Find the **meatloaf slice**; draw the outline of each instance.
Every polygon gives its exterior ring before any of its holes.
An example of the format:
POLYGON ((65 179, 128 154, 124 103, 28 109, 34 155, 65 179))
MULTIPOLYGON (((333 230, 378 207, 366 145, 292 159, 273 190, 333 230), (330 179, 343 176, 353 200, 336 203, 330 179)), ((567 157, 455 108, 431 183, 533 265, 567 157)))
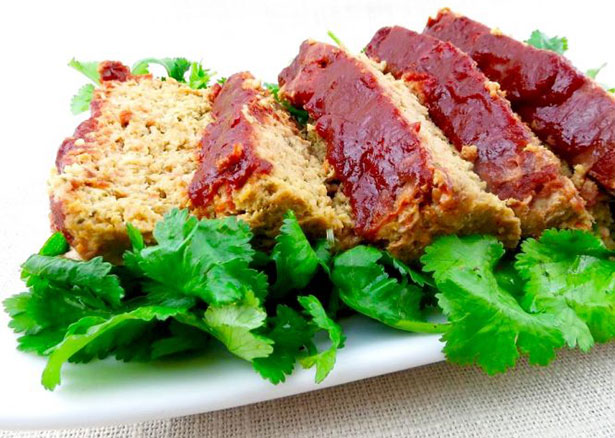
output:
POLYGON ((342 49, 312 41, 305 41, 294 61, 279 74, 280 95, 291 103, 307 110, 315 125, 315 130, 326 145, 326 163, 332 168, 350 207, 354 230, 362 239, 380 243, 401 259, 413 259, 437 235, 449 233, 487 233, 496 235, 508 246, 515 246, 520 234, 519 221, 505 204, 495 196, 484 191, 484 185, 471 170, 471 165, 460 158, 441 132, 428 118, 427 111, 401 81, 385 75, 365 56, 354 57, 342 49))
POLYGON ((312 153, 312 144, 301 136, 296 124, 274 98, 249 72, 232 75, 214 97, 212 111, 213 122, 207 126, 203 135, 198 167, 189 188, 189 195, 198 216, 216 216, 237 215, 249 223, 256 232, 266 238, 275 237, 286 210, 293 209, 304 230, 313 235, 324 236, 327 229, 339 230, 343 225, 328 196, 325 181, 326 175, 321 163, 312 153))
MULTIPOLYGON (((218 86, 205 90, 195 90, 170 78, 163 81, 146 76, 132 76, 129 69, 118 63, 104 63, 101 67, 102 86, 95 91, 91 107, 92 113, 61 146, 49 183, 53 227, 63 232, 80 255, 85 258, 102 255, 112 258, 129 244, 125 231, 126 222, 132 223, 150 240, 154 225, 173 207, 189 208, 199 216, 238 214, 258 231, 262 228, 269 230, 280 226, 282 210, 289 206, 295 207, 302 220, 324 235, 326 228, 334 228, 338 224, 322 181, 320 163, 309 160, 303 151, 309 144, 300 139, 293 124, 279 107, 273 105, 271 99, 247 73, 232 77, 222 89, 218 86), (263 166, 267 171, 263 173, 255 172, 241 184, 212 200, 211 204, 194 206, 187 191, 196 171, 204 165, 199 159, 203 134, 209 123, 225 116, 218 112, 212 115, 212 99, 214 108, 220 110, 220 99, 231 94, 228 112, 239 108, 246 121, 242 126, 248 137, 264 122, 271 128, 270 142, 260 142, 253 152, 269 159, 275 147, 280 154, 278 163, 263 166), (258 120, 244 102, 235 102, 233 91, 236 87, 258 90, 260 103, 277 117, 276 122, 258 120), (270 182, 278 174, 277 167, 301 168, 296 180, 310 178, 309 182, 281 181, 277 184, 270 182)), ((238 152, 248 140, 238 137, 232 147, 238 152)), ((228 133, 222 128, 216 135, 222 139, 228 133)))
POLYGON ((366 54, 377 62, 385 61, 385 71, 404 81, 428 109, 431 118, 460 152, 463 157, 473 162, 475 172, 486 182, 488 190, 506 201, 520 219, 523 235, 537 236, 548 227, 591 228, 591 218, 584 207, 584 202, 571 180, 564 175, 560 161, 550 150, 546 149, 512 110, 497 84, 489 81, 470 57, 449 43, 399 27, 387 27, 379 30, 367 46, 366 54))
POLYGON ((472 57, 489 79, 499 82, 516 111, 541 139, 552 147, 553 151, 575 168, 575 173, 588 174, 606 189, 615 193, 615 98, 590 78, 581 73, 564 57, 554 52, 538 49, 515 40, 466 17, 458 15, 444 8, 435 19, 430 19, 424 32, 437 38, 451 42, 472 57))

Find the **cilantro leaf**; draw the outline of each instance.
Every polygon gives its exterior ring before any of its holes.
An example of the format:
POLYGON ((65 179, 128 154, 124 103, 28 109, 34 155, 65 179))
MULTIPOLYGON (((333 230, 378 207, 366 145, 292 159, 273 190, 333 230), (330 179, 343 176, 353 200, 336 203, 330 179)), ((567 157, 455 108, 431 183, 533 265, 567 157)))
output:
POLYGON ((490 375, 501 372, 514 365, 521 354, 528 354, 530 363, 546 365, 555 357, 555 350, 564 345, 563 329, 556 314, 546 313, 531 314, 525 311, 514 298, 498 284, 494 271, 504 252, 501 243, 491 236, 443 236, 429 246, 421 259, 427 272, 432 272, 439 291, 437 297, 439 304, 451 325, 442 338, 446 343, 444 351, 448 359, 459 364, 477 364, 490 375))
POLYGON ((267 357, 254 359, 252 363, 255 370, 263 377, 275 384, 285 381, 286 377, 292 373, 297 359, 301 354, 304 348, 314 352, 315 347, 312 342, 312 338, 316 330, 300 313, 285 305, 277 305, 276 316, 269 318, 270 327, 265 335, 274 341, 272 354, 267 357))
POLYGON ((83 74, 91 80, 96 84, 99 85, 100 83, 99 62, 82 62, 72 58, 68 65, 83 74))
MULTIPOLYGON (((366 246, 358 246, 337 256, 334 260, 331 280, 338 290, 342 301, 351 308, 369 317, 395 328, 416 332, 439 333, 446 329, 446 325, 425 322, 419 306, 423 295, 420 287, 413 282, 410 272, 413 272, 409 267, 385 253, 375 248, 366 246), (392 267, 402 279, 392 278, 385 270, 385 266, 392 267)), ((417 279, 424 284, 426 280, 418 274, 417 279)))
POLYGON ((316 383, 322 382, 334 367, 338 350, 343 348, 346 339, 343 333, 341 326, 328 316, 320 301, 312 295, 298 297, 298 300, 308 315, 311 316, 313 322, 318 328, 327 332, 331 345, 329 348, 320 352, 314 352, 307 356, 300 359, 301 365, 306 368, 316 367, 316 374, 315 379, 316 383))
POLYGON ((189 86, 194 89, 208 88, 207 87, 211 78, 212 74, 209 69, 204 69, 201 63, 192 62, 191 67, 189 78, 189 86))
POLYGON ((248 361, 261 357, 265 357, 272 353, 273 349, 271 345, 273 341, 252 331, 264 326, 267 315, 260 305, 258 300, 250 291, 246 296, 243 302, 229 304, 221 306, 209 306, 205 313, 204 319, 209 328, 211 334, 223 343, 231 353, 248 361))
POLYGON ((615 307, 615 253, 606 249, 601 240, 589 233, 577 230, 546 230, 539 240, 529 239, 522 244, 522 251, 517 257, 516 266, 523 278, 527 281, 523 303, 526 308, 534 312, 555 309, 559 313, 572 312, 566 325, 577 329, 567 341, 572 346, 578 343, 581 350, 587 350, 593 345, 593 339, 599 342, 605 342, 615 338, 615 319, 612 314, 615 307))
POLYGON ((181 57, 177 58, 147 58, 137 61, 132 68, 132 73, 137 75, 150 73, 148 66, 151 64, 157 64, 163 66, 167 72, 168 76, 180 82, 185 82, 185 73, 191 68, 191 62, 184 58, 181 57))
POLYGON ((157 244, 142 249, 138 235, 132 230, 133 251, 125 254, 126 265, 138 275, 145 275, 144 289, 150 293, 163 294, 174 296, 181 295, 198 297, 208 304, 215 305, 227 304, 242 299, 249 290, 262 299, 267 291, 267 280, 264 274, 250 267, 255 252, 250 243, 252 236, 249 226, 233 217, 199 221, 193 217, 189 217, 188 211, 174 209, 166 215, 156 226, 153 234, 157 244))
POLYGON ((90 104, 93 97, 94 89, 95 89, 93 84, 84 84, 73 97, 70 105, 72 114, 76 115, 86 111, 90 108, 90 104))
POLYGON ((272 83, 264 83, 263 86, 271 92, 275 100, 294 117, 297 122, 301 125, 306 125, 309 119, 309 115, 307 111, 296 107, 292 105, 287 101, 280 98, 279 95, 279 85, 272 83))
POLYGON ((338 37, 330 30, 328 30, 327 33, 328 36, 335 42, 338 47, 343 47, 344 45, 338 37))
POLYGON ((101 300, 113 307, 118 307, 124 294, 124 289, 120 286, 118 277, 111 273, 112 265, 103 261, 102 257, 97 257, 87 261, 77 261, 59 257, 52 257, 37 254, 29 257, 22 267, 22 277, 28 286, 36 289, 50 286, 71 289, 80 289, 90 291, 94 300, 101 300))
POLYGON ((545 34, 539 30, 534 30, 531 35, 529 39, 525 41, 528 44, 540 49, 549 50, 557 53, 561 55, 568 50, 568 41, 566 37, 560 37, 556 36, 552 37, 549 37, 545 34))
POLYGON ((604 63, 602 65, 597 68, 587 70, 586 75, 593 79, 596 79, 597 76, 604 67, 608 64, 604 63))
POLYGON ((69 251, 70 247, 64 235, 60 232, 56 232, 51 235, 43 245, 39 251, 39 255, 48 256, 55 256, 64 254, 69 251))
POLYGON ((138 308, 130 312, 115 315, 107 319, 93 316, 80 319, 69 327, 63 340, 54 348, 50 355, 42 377, 42 383, 46 389, 53 389, 61 382, 61 366, 74 355, 101 336, 119 328, 124 324, 130 321, 150 321, 154 319, 164 320, 182 311, 181 309, 158 306, 147 306, 138 308))
POLYGON ((310 281, 314 276, 321 262, 317 254, 308 241, 299 224, 294 213, 289 210, 286 214, 279 232, 275 239, 276 243, 271 256, 275 263, 277 275, 273 288, 278 296, 292 289, 301 289, 307 286, 310 281))

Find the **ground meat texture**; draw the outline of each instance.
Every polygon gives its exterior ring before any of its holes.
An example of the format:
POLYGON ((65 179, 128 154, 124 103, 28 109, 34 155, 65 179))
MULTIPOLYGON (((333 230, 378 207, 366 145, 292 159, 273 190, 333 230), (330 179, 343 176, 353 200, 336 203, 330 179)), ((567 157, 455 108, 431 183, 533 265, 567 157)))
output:
POLYGON ((487 188, 509 204, 521 220, 524 235, 538 235, 546 228, 553 227, 590 228, 591 220, 572 181, 562 174, 561 163, 550 151, 542 146, 529 129, 515 114, 495 83, 490 82, 470 57, 449 43, 399 27, 379 29, 366 48, 366 54, 377 62, 385 61, 385 71, 403 80, 429 110, 430 117, 460 152, 474 163, 474 170, 487 184, 487 188))
POLYGON ((489 79, 499 82, 514 108, 541 139, 550 145, 553 151, 579 171, 586 172, 605 188, 611 192, 615 191, 615 98, 591 79, 580 72, 564 57, 553 52, 538 49, 517 41, 468 18, 455 14, 444 8, 435 19, 430 19, 424 33, 451 42, 471 56, 489 79))
POLYGON ((402 83, 384 75, 366 57, 355 57, 336 47, 311 41, 305 41, 293 63, 279 74, 280 96, 296 106, 303 107, 314 121, 316 132, 326 145, 326 165, 331 166, 351 209, 356 234, 369 241, 383 241, 387 248, 403 258, 413 258, 438 233, 491 232, 512 245, 518 239, 519 224, 512 212, 496 197, 483 191, 479 180, 469 169, 469 165, 459 158, 427 116, 426 111, 402 83))

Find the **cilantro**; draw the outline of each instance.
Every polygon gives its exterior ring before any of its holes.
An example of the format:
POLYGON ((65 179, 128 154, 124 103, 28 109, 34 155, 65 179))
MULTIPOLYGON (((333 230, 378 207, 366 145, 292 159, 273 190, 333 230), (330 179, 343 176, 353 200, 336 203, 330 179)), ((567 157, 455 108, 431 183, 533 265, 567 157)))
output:
POLYGON ((90 108, 90 104, 93 97, 94 89, 95 89, 93 84, 84 84, 79 90, 73 97, 71 100, 71 112, 75 115, 79 114, 86 111, 90 108))
POLYGON ((567 230, 557 231, 548 229, 539 240, 529 239, 524 242, 516 266, 523 278, 527 281, 523 303, 525 308, 533 312, 558 312, 567 317, 568 336, 566 341, 573 346, 578 343, 581 349, 588 350, 593 344, 593 340, 604 342, 615 338, 615 319, 613 315, 615 304, 615 253, 606 249, 598 238, 586 232, 567 230))
POLYGON ((337 256, 334 260, 331 278, 333 283, 339 291, 341 300, 347 305, 358 312, 396 328, 409 331, 431 333, 440 333, 446 329, 446 325, 425 322, 419 305, 423 295, 421 286, 425 285, 427 280, 418 273, 414 273, 409 267, 376 248, 364 246, 358 246, 337 256), (391 267, 401 279, 392 278, 386 271, 385 267, 391 267))
POLYGON ((227 77, 222 77, 220 78, 215 82, 220 85, 224 85, 226 83, 227 79, 227 77))
POLYGON ((93 82, 98 85, 100 83, 99 62, 82 62, 72 58, 68 65, 86 76, 93 82))
POLYGON ((149 64, 157 64, 163 66, 167 72, 168 76, 180 82, 186 82, 184 77, 186 73, 190 68, 192 64, 185 58, 180 57, 178 58, 147 58, 137 61, 132 68, 132 73, 136 75, 149 73, 149 64))
POLYGON ((133 272, 146 278, 143 285, 146 291, 160 296, 164 295, 173 296, 181 295, 197 297, 208 304, 217 305, 230 303, 242 299, 246 292, 251 291, 262 298, 267 292, 267 280, 264 274, 249 267, 255 253, 250 244, 252 233, 247 225, 233 217, 224 219, 199 221, 193 217, 189 217, 187 210, 173 210, 154 228, 153 236, 158 244, 141 249, 141 239, 133 228, 131 232, 133 243, 133 251, 125 253, 126 264, 133 272))
MULTIPOLYGON (((94 88, 95 88, 93 84, 86 84, 80 88, 70 101, 71 112, 75 115, 86 111, 89 109, 91 101, 93 97, 94 88)), ((68 65, 88 77, 94 84, 99 85, 100 83, 99 62, 82 62, 72 58, 68 65)))
POLYGON ((277 305, 276 316, 269 319, 269 328, 266 332, 266 336, 274 341, 273 352, 268 357, 258 358, 253 361, 253 367, 265 378, 275 384, 285 381, 286 377, 293 372, 297 358, 301 356, 304 349, 314 350, 312 339, 314 332, 313 328, 305 318, 298 312, 286 305, 277 305))
POLYGON ((328 316, 319 300, 313 295, 299 297, 298 299, 305 311, 312 319, 313 324, 319 329, 326 331, 331 344, 329 348, 320 352, 314 351, 309 355, 300 359, 301 365, 306 368, 316 367, 316 374, 315 379, 316 383, 322 382, 331 371, 336 361, 337 350, 343 347, 346 339, 343 333, 341 326, 334 321, 328 316))
POLYGON ((310 244, 302 230, 293 212, 289 211, 285 216, 279 233, 276 239, 276 244, 272 252, 271 258, 275 261, 277 274, 276 281, 273 288, 279 295, 293 289, 304 289, 314 276, 321 262, 317 254, 310 244))
POLYGON ((549 50, 557 53, 561 55, 568 50, 568 41, 566 37, 549 37, 545 34, 539 30, 534 30, 531 35, 529 39, 524 42, 540 49, 549 50))
POLYGON ((438 302, 451 325, 441 339, 446 342, 444 351, 448 359, 459 364, 477 364, 489 374, 501 372, 514 365, 521 354, 528 354, 530 363, 545 365, 555 357, 555 350, 564 345, 564 337, 558 316, 548 312, 532 314, 524 310, 514 298, 498 284, 494 271, 504 252, 502 245, 494 237, 472 236, 460 238, 456 236, 446 236, 440 238, 427 248, 422 260, 426 272, 432 272, 439 292, 437 296, 438 302))
POLYGON ((338 47, 343 47, 344 45, 338 37, 330 30, 328 30, 327 33, 328 36, 335 42, 338 47))
POLYGON ((256 358, 268 356, 273 350, 271 340, 252 331, 264 325, 267 315, 260 305, 257 298, 250 291, 243 302, 229 304, 222 306, 210 306, 205 313, 205 321, 214 336, 224 344, 230 352, 248 361, 256 358))
POLYGON ((271 92, 275 100, 283 106, 295 119, 300 125, 304 125, 308 123, 309 117, 308 112, 300 108, 298 108, 292 105, 287 101, 280 98, 279 95, 279 85, 272 83, 264 83, 263 86, 271 92))
POLYGON ((39 255, 48 256, 55 256, 64 254, 69 251, 70 247, 64 235, 60 232, 56 232, 50 236, 39 251, 39 255))
POLYGON ((113 316, 107 319, 99 317, 85 317, 68 327, 64 340, 55 347, 50 355, 42 377, 42 383, 46 389, 53 389, 61 382, 60 373, 62 365, 74 355, 101 336, 106 334, 113 330, 118 332, 122 325, 132 320, 149 321, 154 319, 163 320, 178 313, 181 309, 156 306, 145 306, 132 311, 113 316))
POLYGON ((189 86, 194 89, 207 88, 212 74, 209 69, 204 69, 200 63, 194 62, 191 65, 191 69, 189 77, 189 86))

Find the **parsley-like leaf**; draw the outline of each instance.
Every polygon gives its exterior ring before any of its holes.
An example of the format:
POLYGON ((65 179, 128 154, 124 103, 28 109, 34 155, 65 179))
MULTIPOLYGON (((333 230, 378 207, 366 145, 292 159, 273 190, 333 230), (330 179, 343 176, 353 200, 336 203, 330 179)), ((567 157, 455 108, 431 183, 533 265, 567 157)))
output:
POLYGON ((85 62, 79 61, 74 58, 72 58, 68 65, 83 74, 91 80, 96 84, 100 84, 99 62, 85 62))
POLYGON ((72 114, 76 115, 86 111, 90 108, 90 104, 93 97, 94 90, 95 88, 93 84, 86 84, 81 87, 71 100, 71 104, 70 105, 72 114))
POLYGON ((312 319, 313 324, 318 328, 327 332, 331 344, 328 349, 318 352, 314 352, 307 356, 300 359, 301 365, 306 368, 316 367, 316 373, 315 380, 317 384, 323 381, 333 368, 336 360, 337 351, 343 347, 346 339, 343 333, 341 326, 328 316, 320 301, 313 295, 298 297, 298 300, 306 312, 312 319))
POLYGON ((222 306, 210 306, 205 313, 205 321, 210 329, 211 334, 223 343, 230 352, 248 361, 261 357, 265 357, 272 353, 273 349, 271 345, 273 341, 252 331, 263 326, 267 316, 256 297, 250 291, 242 302, 229 304, 222 306))
POLYGON ((549 50, 557 53, 561 55, 568 50, 568 41, 566 37, 560 37, 556 36, 552 37, 549 37, 545 34, 539 30, 534 30, 531 35, 529 39, 524 42, 540 49, 549 50))
POLYGON ((209 69, 205 69, 201 64, 202 63, 192 62, 191 67, 189 78, 189 86, 194 89, 208 88, 207 87, 211 78, 212 74, 209 69))
POLYGON ((276 316, 269 319, 270 328, 266 332, 266 336, 274 341, 273 352, 267 357, 253 359, 253 366, 260 375, 275 384, 285 381, 286 377, 292 373, 297 359, 305 349, 315 350, 312 340, 315 331, 315 326, 311 324, 299 313, 286 305, 277 305, 276 316))
POLYGON ((144 288, 151 293, 195 296, 212 305, 219 305, 241 300, 247 291, 251 291, 261 298, 267 293, 267 280, 264 274, 251 268, 250 264, 254 256, 254 251, 250 244, 252 233, 247 225, 233 217, 201 221, 189 216, 188 211, 175 209, 168 213, 163 220, 156 225, 153 235, 158 244, 139 250, 140 242, 133 231, 133 239, 137 239, 137 247, 133 247, 133 251, 125 254, 127 266, 147 278, 144 288))
POLYGON ((49 358, 42 377, 42 382, 45 388, 52 390, 61 382, 61 366, 74 355, 101 336, 113 330, 130 321, 150 321, 154 319, 163 320, 180 312, 182 309, 157 306, 148 306, 136 309, 130 312, 115 315, 107 319, 99 317, 86 317, 76 322, 69 327, 63 341, 54 348, 49 358))
POLYGON ((295 215, 292 211, 288 211, 285 216, 279 233, 275 240, 277 242, 272 252, 271 258, 275 261, 277 274, 276 281, 273 288, 278 296, 290 290, 304 288, 314 276, 321 262, 317 254, 308 241, 297 220, 295 215))
MULTIPOLYGON (((419 306, 423 295, 420 287, 411 277, 413 271, 404 264, 385 253, 375 248, 366 246, 358 246, 337 256, 334 260, 333 269, 331 277, 332 281, 339 291, 340 297, 346 305, 363 314, 393 327, 409 331, 433 333, 440 333, 446 329, 446 325, 425 322, 419 306), (401 280, 390 276, 385 269, 385 265, 394 268, 401 280)), ((426 280, 419 274, 415 274, 417 279, 424 284, 426 280)))
POLYGON ((501 372, 514 365, 521 354, 528 354, 530 363, 546 365, 554 358, 556 350, 565 344, 558 316, 550 313, 530 314, 521 307, 514 297, 500 287, 494 272, 504 253, 501 243, 491 236, 444 236, 426 248, 426 253, 421 259, 427 272, 432 272, 439 291, 437 297, 439 304, 452 325, 442 337, 446 343, 444 351, 448 359, 459 364, 477 364, 489 374, 501 372))
POLYGON ((149 73, 149 68, 147 67, 151 64, 157 64, 163 66, 167 72, 168 76, 180 82, 186 82, 185 77, 184 76, 191 66, 191 62, 180 56, 179 58, 146 58, 136 62, 132 68, 132 73, 136 75, 149 73))
POLYGON ((264 83, 263 86, 271 92, 277 102, 281 104, 283 108, 287 110, 295 119, 300 125, 305 125, 309 119, 309 115, 307 111, 300 108, 295 107, 285 100, 282 100, 279 96, 279 88, 278 84, 272 83, 264 83))
POLYGON ((615 307, 615 253, 607 250, 598 238, 589 233, 577 230, 549 230, 544 232, 539 240, 529 239, 524 242, 516 266, 523 278, 527 281, 523 303, 526 308, 533 312, 547 311, 572 312, 567 323, 569 329, 576 328, 568 342, 573 346, 578 343, 581 349, 588 350, 593 344, 592 336, 597 342, 604 342, 615 338, 615 318, 613 314, 615 307))

